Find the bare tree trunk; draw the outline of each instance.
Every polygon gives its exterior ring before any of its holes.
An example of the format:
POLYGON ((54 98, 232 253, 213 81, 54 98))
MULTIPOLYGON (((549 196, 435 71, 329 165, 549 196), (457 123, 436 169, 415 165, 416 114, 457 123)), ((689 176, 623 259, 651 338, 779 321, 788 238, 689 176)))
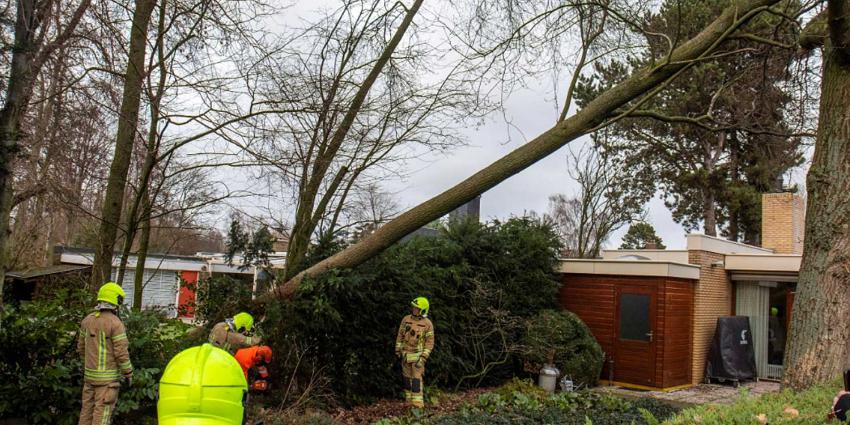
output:
POLYGON ((846 1, 830 1, 828 8, 830 39, 826 40, 823 52, 824 59, 819 122, 814 156, 807 178, 808 197, 804 251, 795 300, 785 361, 783 385, 796 390, 834 379, 847 367, 850 354, 850 326, 846 323, 850 313, 850 226, 850 131, 850 44, 845 40, 837 46, 831 41, 837 36, 847 38, 850 7, 846 1))
POLYGON ((603 93, 574 115, 451 188, 402 214, 359 242, 305 270, 274 290, 271 294, 260 298, 261 303, 271 297, 289 298, 294 295, 305 275, 315 276, 334 268, 346 268, 358 265, 395 243, 409 233, 442 216, 552 153, 574 139, 595 129, 624 106, 672 78, 694 61, 708 54, 724 39, 747 20, 779 0, 740 0, 726 8, 720 16, 696 36, 671 52, 669 61, 650 68, 637 71, 628 79, 603 93))
POLYGON ((137 128, 142 85, 145 73, 145 59, 147 43, 147 31, 156 0, 136 0, 131 31, 128 61, 124 82, 122 103, 119 118, 114 156, 110 169, 102 212, 98 246, 97 246, 93 263, 90 287, 94 290, 109 279, 111 273, 113 252, 122 213, 126 181, 132 154, 137 128))
POLYGON ((36 48, 35 35, 43 17, 36 8, 34 0, 23 0, 17 2, 14 46, 4 107, 0 113, 0 169, 0 229, 0 289, 3 285, 9 252, 8 242, 10 238, 10 216, 13 205, 12 173, 14 157, 18 151, 18 141, 21 136, 21 122, 32 94, 35 72, 32 66, 36 48))
POLYGON ((149 193, 146 189, 142 198, 142 212, 140 218, 141 229, 140 244, 137 255, 137 260, 134 277, 133 310, 140 311, 142 305, 144 285, 144 273, 147 255, 150 241, 152 205, 149 193))
MULTIPOLYGON (((371 88, 392 56, 422 4, 424 0, 415 0, 412 6, 408 9, 400 25, 361 85, 344 117, 324 152, 320 153, 313 167, 306 185, 299 195, 296 217, 290 236, 285 273, 287 279, 291 278, 303 269, 305 259, 311 236, 317 226, 319 217, 324 216, 324 211, 314 211, 316 198, 326 174, 336 154, 349 132, 371 88)), ((342 179, 334 182, 338 186, 342 179)))
POLYGON ((703 196, 703 208, 704 232, 706 235, 713 236, 717 236, 716 229, 717 224, 716 213, 716 203, 712 187, 707 187, 703 196))

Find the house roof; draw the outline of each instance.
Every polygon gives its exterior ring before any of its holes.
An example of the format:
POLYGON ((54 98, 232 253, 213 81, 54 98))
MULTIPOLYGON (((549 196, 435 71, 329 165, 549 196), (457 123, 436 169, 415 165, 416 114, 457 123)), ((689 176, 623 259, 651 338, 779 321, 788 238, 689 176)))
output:
POLYGON ((796 254, 736 254, 726 256, 724 262, 724 268, 731 273, 731 279, 737 281, 783 281, 796 282, 801 264, 802 255, 796 254))
POLYGON ((648 276, 678 278, 698 280, 700 276, 700 266, 667 261, 659 261, 632 259, 616 260, 594 259, 562 259, 558 271, 562 273, 579 274, 614 275, 648 276))
POLYGON ((63 264, 37 268, 20 271, 9 271, 5 274, 7 278, 23 279, 23 280, 35 278, 49 275, 66 273, 91 268, 87 265, 63 264))

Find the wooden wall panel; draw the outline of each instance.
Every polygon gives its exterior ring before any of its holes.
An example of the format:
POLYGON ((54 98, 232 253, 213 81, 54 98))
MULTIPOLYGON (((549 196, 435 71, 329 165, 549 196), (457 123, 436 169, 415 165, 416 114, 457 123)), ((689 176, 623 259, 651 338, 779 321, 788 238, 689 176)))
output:
MULTIPOLYGON (((615 295, 617 287, 640 286, 656 288, 656 323, 654 333, 654 340, 656 344, 656 358, 655 387, 666 388, 689 384, 692 378, 692 348, 694 304, 694 281, 674 278, 563 274, 563 284, 559 296, 560 306, 578 315, 587 325, 596 338, 606 355, 606 364, 601 378, 608 379, 608 354, 613 352, 616 341, 616 304, 615 295)), ((617 359, 617 375, 628 376, 628 368, 641 367, 641 359, 617 359)))

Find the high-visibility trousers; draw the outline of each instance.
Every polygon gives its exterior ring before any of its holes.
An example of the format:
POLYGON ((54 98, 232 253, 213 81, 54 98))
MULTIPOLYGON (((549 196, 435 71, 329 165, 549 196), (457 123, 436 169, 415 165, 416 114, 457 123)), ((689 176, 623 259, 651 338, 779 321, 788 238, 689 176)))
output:
POLYGON ((117 382, 108 383, 100 385, 93 385, 87 382, 84 385, 82 393, 82 406, 78 425, 106 425, 110 424, 118 398, 120 384, 117 382))
POLYGON ((424 382, 423 378, 424 372, 424 367, 417 367, 416 363, 412 363, 402 362, 403 385, 405 398, 410 405, 417 408, 424 408, 424 395, 423 397, 424 382))

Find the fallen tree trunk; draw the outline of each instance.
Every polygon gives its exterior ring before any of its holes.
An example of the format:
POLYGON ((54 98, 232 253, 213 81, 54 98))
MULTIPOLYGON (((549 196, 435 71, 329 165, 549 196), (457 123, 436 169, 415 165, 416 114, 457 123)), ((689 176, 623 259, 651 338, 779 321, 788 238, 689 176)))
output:
POLYGON ((305 270, 258 300, 264 302, 274 298, 291 298, 306 275, 316 276, 334 268, 349 268, 359 265, 417 229, 444 215, 559 149, 571 141, 604 125, 626 105, 644 96, 653 96, 651 92, 693 64, 705 58, 724 40, 749 19, 779 0, 739 0, 730 5, 718 18, 697 35, 677 48, 662 62, 651 67, 639 70, 626 80, 603 93, 570 118, 562 121, 547 131, 451 188, 402 214, 359 242, 305 270))

